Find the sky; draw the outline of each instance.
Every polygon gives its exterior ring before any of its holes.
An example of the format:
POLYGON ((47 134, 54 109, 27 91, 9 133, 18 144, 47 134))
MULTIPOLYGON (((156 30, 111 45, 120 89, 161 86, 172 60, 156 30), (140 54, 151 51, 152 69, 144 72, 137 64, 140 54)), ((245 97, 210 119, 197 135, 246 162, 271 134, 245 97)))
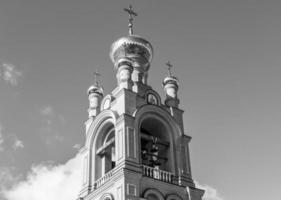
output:
POLYGON ((110 45, 119 38, 128 34, 127 26, 128 17, 122 9, 131 3, 138 16, 134 22, 134 32, 151 42, 154 48, 154 56, 149 73, 148 83, 163 96, 162 80, 167 74, 165 63, 169 60, 174 66, 171 73, 179 78, 180 84, 179 92, 180 106, 184 111, 185 133, 193 137, 190 146, 192 172, 193 178, 199 186, 206 189, 204 200, 248 200, 281 199, 280 189, 281 183, 281 108, 280 104, 281 100, 281 2, 277 0, 174 0, 113 1, 105 0, 0 0, 0 200, 42 200, 75 199, 79 190, 80 171, 81 165, 78 149, 85 142, 84 123, 87 119, 87 110, 88 106, 87 89, 93 82, 93 73, 97 70, 102 74, 100 81, 107 95, 116 87, 116 72, 109 58, 110 45))

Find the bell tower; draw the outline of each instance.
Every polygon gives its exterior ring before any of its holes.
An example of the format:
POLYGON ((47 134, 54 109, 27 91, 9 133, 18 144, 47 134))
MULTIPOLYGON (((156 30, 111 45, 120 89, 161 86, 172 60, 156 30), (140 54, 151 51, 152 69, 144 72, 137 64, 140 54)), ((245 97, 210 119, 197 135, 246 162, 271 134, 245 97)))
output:
POLYGON ((170 74, 172 65, 168 62, 169 75, 162 81, 166 99, 161 100, 160 95, 147 84, 148 73, 153 55, 152 45, 144 38, 133 34, 133 16, 138 16, 131 7, 124 9, 129 15, 129 36, 122 37, 113 43, 110 50, 110 57, 116 71, 117 87, 109 94, 104 97, 102 87, 96 83, 89 88, 88 92, 90 104, 89 117, 85 124, 86 128, 86 142, 80 151, 83 161, 82 188, 78 199, 85 200, 201 200, 205 192, 195 187, 191 173, 189 150, 189 143, 192 138, 184 133, 183 122, 183 112, 179 107, 178 91, 179 85, 178 79, 170 74))

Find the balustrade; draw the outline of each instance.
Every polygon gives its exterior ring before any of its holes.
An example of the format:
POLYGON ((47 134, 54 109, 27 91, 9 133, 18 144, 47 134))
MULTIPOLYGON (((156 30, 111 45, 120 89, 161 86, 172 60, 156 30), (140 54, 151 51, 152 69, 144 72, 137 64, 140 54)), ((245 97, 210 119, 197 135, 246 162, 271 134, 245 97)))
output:
POLYGON ((110 171, 100 178, 94 183, 94 189, 97 189, 98 188, 110 180, 113 174, 113 170, 110 171))
POLYGON ((150 177, 166 182, 172 182, 172 173, 165 171, 155 168, 144 165, 142 166, 143 168, 143 174, 146 176, 150 177))

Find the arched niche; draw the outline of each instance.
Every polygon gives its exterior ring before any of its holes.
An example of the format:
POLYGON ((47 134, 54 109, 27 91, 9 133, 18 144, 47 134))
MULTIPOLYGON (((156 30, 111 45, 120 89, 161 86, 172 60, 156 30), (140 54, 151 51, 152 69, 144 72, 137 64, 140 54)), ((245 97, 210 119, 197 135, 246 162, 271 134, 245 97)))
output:
POLYGON ((154 115, 145 117, 141 122, 139 129, 140 130, 141 146, 141 156, 142 164, 151 167, 159 169, 170 172, 173 171, 173 151, 171 147, 171 141, 169 136, 170 128, 166 126, 164 122, 158 117, 154 115))
POLYGON ((107 193, 103 195, 102 196, 100 199, 101 200, 114 200, 113 195, 109 193, 107 193))
POLYGON ((144 191, 143 196, 146 200, 164 200, 164 197, 162 193, 156 189, 148 189, 144 191))
POLYGON ((143 197, 147 200, 164 200, 164 198, 161 192, 156 189, 148 189, 144 192, 143 197))
POLYGON ((176 174, 177 172, 175 141, 181 135, 181 131, 175 120, 171 117, 167 111, 158 106, 152 105, 146 105, 141 108, 138 111, 135 115, 135 130, 137 130, 140 140, 140 163, 143 165, 169 172, 176 174))
POLYGON ((103 99, 101 103, 101 110, 111 109, 110 108, 112 100, 113 102, 113 97, 109 94, 107 95, 103 98, 103 99))
POLYGON ((161 105, 161 99, 158 93, 153 90, 149 89, 151 90, 147 90, 145 94, 146 103, 148 104, 159 105, 157 106, 161 105))

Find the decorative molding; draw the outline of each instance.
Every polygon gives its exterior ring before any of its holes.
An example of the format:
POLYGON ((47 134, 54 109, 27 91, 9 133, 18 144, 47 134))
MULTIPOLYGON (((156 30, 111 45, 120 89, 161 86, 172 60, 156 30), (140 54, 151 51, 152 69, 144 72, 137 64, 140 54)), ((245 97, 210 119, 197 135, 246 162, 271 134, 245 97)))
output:
POLYGON ((100 200, 114 200, 114 199, 113 195, 109 193, 105 193, 105 194, 101 196, 100 200))
POLYGON ((161 104, 161 98, 159 94, 155 91, 151 89, 147 89, 149 90, 145 91, 145 99, 147 104, 150 104, 160 106, 161 104), (154 97, 156 101, 157 102, 151 102, 150 100, 150 96, 153 98, 154 97))
POLYGON ((129 184, 128 182, 127 187, 127 194, 130 195, 136 196, 136 185, 134 184, 129 184))
POLYGON ((117 135, 118 140, 118 144, 117 144, 118 146, 116 147, 118 154, 118 160, 122 159, 123 155, 123 145, 124 147, 123 142, 123 128, 122 128, 117 131, 118 137, 117 135))
MULTIPOLYGON (((166 196, 165 200, 183 200, 181 197, 176 194, 170 194, 166 195, 166 196)), ((190 200, 190 199, 189 198, 189 200, 190 200)))
POLYGON ((164 197, 162 193, 158 190, 153 188, 150 188, 146 190, 145 191, 143 195, 144 198, 148 199, 148 196, 151 195, 155 195, 158 199, 159 200, 164 200, 164 197))
POLYGON ((118 187, 117 190, 117 200, 119 200, 123 199, 122 185, 118 187))
POLYGON ((85 146, 91 149, 91 145, 96 138, 97 132, 108 123, 110 123, 114 125, 115 126, 117 118, 117 114, 111 110, 104 110, 96 117, 94 121, 89 128, 89 132, 87 135, 86 142, 85 146))
POLYGON ((131 127, 127 127, 126 133, 127 145, 126 144, 127 148, 126 150, 127 152, 127 156, 132 159, 136 159, 136 149, 137 147, 136 142, 136 138, 134 129, 131 127))
POLYGON ((134 118, 135 116, 135 121, 136 123, 140 123, 144 118, 149 118, 147 117, 155 116, 161 119, 166 122, 166 124, 173 128, 173 133, 176 134, 178 135, 176 136, 180 136, 184 135, 179 125, 176 121, 170 114, 168 111, 163 108, 162 107, 149 104, 147 106, 147 104, 140 107, 139 108, 133 115, 134 118))

